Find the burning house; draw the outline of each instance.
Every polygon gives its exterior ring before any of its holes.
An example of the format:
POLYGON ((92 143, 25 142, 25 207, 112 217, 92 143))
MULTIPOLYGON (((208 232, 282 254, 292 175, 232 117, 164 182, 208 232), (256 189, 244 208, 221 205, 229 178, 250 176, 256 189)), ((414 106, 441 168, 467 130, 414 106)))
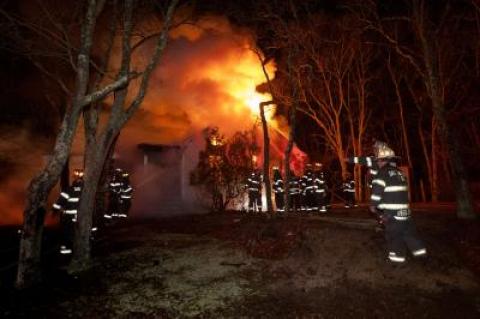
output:
POLYGON ((193 136, 178 144, 158 144, 142 143, 137 145, 135 167, 132 173, 132 181, 135 191, 132 209, 133 216, 144 217, 158 217, 185 214, 194 214, 206 212, 208 207, 196 190, 190 183, 190 173, 198 163, 198 156, 201 146, 201 141, 193 136))

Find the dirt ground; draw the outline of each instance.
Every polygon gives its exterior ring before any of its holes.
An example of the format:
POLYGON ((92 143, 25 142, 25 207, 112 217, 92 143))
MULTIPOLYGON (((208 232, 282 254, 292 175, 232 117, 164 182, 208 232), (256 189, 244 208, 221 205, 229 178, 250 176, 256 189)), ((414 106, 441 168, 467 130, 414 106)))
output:
POLYGON ((94 264, 88 272, 75 276, 56 270, 49 270, 47 284, 28 292, 3 291, 0 306, 0 317, 5 318, 480 318, 479 251, 480 244, 478 223, 459 226, 451 212, 421 208, 417 209, 414 216, 420 234, 427 244, 430 255, 428 261, 409 260, 407 264, 397 267, 388 264, 385 259, 383 234, 375 230, 375 222, 360 208, 348 212, 339 208, 324 216, 291 216, 271 220, 257 215, 243 215, 237 212, 182 217, 163 220, 137 221, 116 225, 107 230, 96 243, 94 264))

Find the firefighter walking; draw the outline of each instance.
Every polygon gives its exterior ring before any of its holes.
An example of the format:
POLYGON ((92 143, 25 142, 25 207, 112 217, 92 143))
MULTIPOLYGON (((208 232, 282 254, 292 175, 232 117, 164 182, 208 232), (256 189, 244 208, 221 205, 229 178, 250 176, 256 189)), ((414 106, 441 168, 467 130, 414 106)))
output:
POLYGON ((385 236, 387 247, 389 261, 393 263, 402 263, 406 261, 407 249, 411 252, 412 256, 417 258, 426 256, 427 252, 425 245, 418 237, 411 215, 408 198, 408 185, 407 180, 403 173, 397 168, 395 160, 398 159, 391 148, 384 143, 377 145, 375 151, 378 173, 372 181, 372 190, 370 211, 379 215, 385 226, 385 236))

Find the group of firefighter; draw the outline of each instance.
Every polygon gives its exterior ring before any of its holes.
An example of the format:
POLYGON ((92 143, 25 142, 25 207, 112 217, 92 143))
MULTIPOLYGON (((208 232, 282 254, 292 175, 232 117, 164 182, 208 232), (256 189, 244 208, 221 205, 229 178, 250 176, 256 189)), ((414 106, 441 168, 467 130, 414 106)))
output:
MULTIPOLYGON (((404 173, 396 166, 399 158, 385 142, 375 141, 372 148, 375 156, 355 157, 350 157, 345 160, 351 164, 366 165, 369 170, 371 192, 369 209, 370 213, 374 215, 384 231, 387 248, 387 259, 394 264, 405 263, 408 249, 414 258, 424 258, 427 254, 427 248, 417 234, 414 222, 411 217, 411 211, 409 203, 408 181, 404 173)), ((301 178, 294 175, 288 181, 290 202, 289 211, 326 212, 330 204, 327 185, 324 174, 321 169, 321 164, 316 163, 313 170, 310 164, 306 166, 305 172, 301 178)), ((261 193, 262 176, 258 170, 252 173, 247 182, 249 200, 248 207, 249 212, 260 212, 262 206, 261 193)), ((272 188, 275 195, 276 210, 280 213, 285 212, 285 184, 278 167, 273 167, 273 183, 272 188)), ((342 184, 345 207, 356 207, 355 198, 355 183, 350 173, 342 184)))
MULTIPOLYGON (((330 207, 331 197, 330 190, 321 163, 315 163, 312 168, 312 164, 307 164, 304 173, 301 177, 297 176, 292 172, 288 181, 289 212, 326 213, 330 207)), ((248 191, 248 212, 262 212, 262 175, 258 170, 254 170, 247 180, 246 186, 248 191)), ((272 189, 274 194, 276 211, 283 214, 286 210, 285 196, 286 191, 286 184, 278 167, 274 165, 273 170, 273 180, 272 189)), ((357 207, 355 200, 355 182, 348 173, 346 178, 341 185, 345 208, 357 207)))
MULTIPOLYGON (((387 246, 387 257, 390 262, 397 263, 402 263, 406 261, 407 247, 413 257, 425 257, 427 253, 424 243, 419 239, 411 215, 407 180, 404 174, 397 166, 398 158, 390 147, 384 142, 376 141, 373 146, 374 156, 360 157, 351 157, 345 160, 349 163, 364 165, 369 168, 371 193, 369 210, 377 219, 384 229, 387 246)), ((288 180, 289 201, 289 210, 293 211, 318 212, 326 212, 330 205, 330 198, 326 180, 320 163, 316 163, 313 168, 308 164, 301 179, 293 174, 288 180)), ((54 210, 61 213, 62 240, 60 250, 61 254, 72 254, 73 233, 74 225, 77 221, 77 214, 84 182, 82 170, 75 170, 75 179, 67 190, 62 191, 58 200, 53 206, 54 210)), ((100 218, 94 218, 94 225, 91 230, 94 235, 100 225, 108 225, 112 219, 128 217, 128 212, 131 206, 132 190, 128 173, 116 168, 109 181, 109 195, 107 212, 100 218)), ((262 207, 261 186, 263 182, 260 171, 256 170, 248 177, 246 186, 248 190, 248 210, 252 212, 260 212, 262 207)), ((278 167, 273 167, 273 189, 275 196, 276 208, 278 212, 285 212, 285 183, 278 167)), ((355 183, 350 177, 343 181, 343 188, 345 207, 355 207, 355 183)))
MULTIPOLYGON (((71 254, 73 244, 74 226, 77 221, 77 215, 79 207, 81 195, 84 187, 83 170, 79 169, 74 169, 74 179, 70 186, 66 189, 62 190, 59 197, 52 207, 55 213, 60 214, 60 225, 61 231, 60 254, 71 254)), ((133 190, 130 181, 128 173, 117 167, 109 178, 108 185, 108 202, 107 209, 102 216, 95 215, 93 219, 93 225, 91 229, 91 238, 93 239, 99 228, 107 226, 111 223, 113 219, 122 219, 127 218, 130 210, 133 190)))

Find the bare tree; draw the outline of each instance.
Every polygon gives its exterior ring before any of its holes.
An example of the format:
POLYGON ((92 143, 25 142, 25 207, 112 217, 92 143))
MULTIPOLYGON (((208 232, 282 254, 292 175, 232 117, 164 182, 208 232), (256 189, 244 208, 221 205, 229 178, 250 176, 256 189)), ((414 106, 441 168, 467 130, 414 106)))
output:
POLYGON ((406 125, 406 120, 404 114, 404 105, 402 97, 400 90, 399 77, 401 81, 401 76, 399 76, 397 71, 393 69, 390 57, 387 64, 387 68, 391 79, 395 89, 395 93, 397 98, 398 109, 399 109, 400 120, 402 131, 402 138, 404 150, 409 168, 413 168, 410 153, 410 148, 408 136, 408 131, 406 125))
POLYGON ((136 43, 132 43, 132 32, 134 28, 133 18, 135 7, 133 0, 126 0, 124 4, 121 66, 116 76, 117 80, 125 77, 132 73, 141 74, 139 87, 132 97, 128 98, 130 86, 124 86, 115 90, 113 105, 106 124, 102 129, 98 129, 98 121, 94 115, 86 120, 92 133, 87 141, 87 147, 85 151, 85 184, 79 205, 78 220, 75 231, 73 255, 70 267, 71 271, 82 270, 89 266, 90 256, 90 233, 92 226, 92 214, 94 210, 95 196, 105 162, 112 144, 121 130, 139 108, 146 94, 150 77, 158 63, 161 56, 167 44, 168 35, 177 5, 179 0, 170 1, 164 12, 163 21, 160 31, 156 34, 157 40, 148 62, 143 70, 134 70, 131 66, 133 50, 146 40, 144 36, 136 43))
MULTIPOLYGON (((266 79, 268 91, 271 95, 273 100, 265 105, 274 103, 279 107, 285 107, 288 111, 289 133, 287 146, 285 153, 284 169, 286 180, 286 208, 288 212, 290 202, 289 181, 291 178, 290 163, 290 159, 295 137, 296 111, 298 104, 297 94, 291 92, 299 92, 294 88, 297 84, 294 73, 294 60, 298 55, 297 35, 298 27, 297 4, 293 1, 289 1, 283 10, 278 10, 280 4, 276 1, 270 2, 258 2, 256 9, 259 19, 257 29, 260 34, 266 31, 271 35, 265 46, 270 53, 275 52, 282 52, 286 57, 287 70, 280 70, 280 72, 287 80, 287 91, 282 87, 274 84, 266 71, 265 66, 269 59, 264 59, 258 50, 256 50, 257 55, 262 63, 263 71, 266 79), (282 12, 292 16, 292 19, 288 21, 282 17, 282 12)), ((267 206, 269 211, 272 212, 272 206, 270 182, 269 179, 265 181, 267 189, 267 206)), ((264 175, 269 176, 269 165, 267 161, 264 165, 264 175)), ((266 121, 262 121, 265 131, 266 125, 266 121)), ((264 153, 268 156, 268 148, 264 153)), ((264 136, 268 139, 268 135, 264 136)))
POLYGON ((69 156, 74 134, 83 108, 88 105, 105 97, 113 91, 127 84, 131 76, 127 74, 93 92, 88 92, 88 85, 90 80, 91 54, 94 33, 97 19, 105 4, 105 1, 89 0, 86 4, 86 9, 81 28, 80 39, 76 61, 73 65, 76 72, 75 84, 71 103, 67 109, 56 140, 53 153, 45 167, 31 182, 27 191, 27 199, 24 214, 24 224, 20 247, 19 262, 16 285, 21 288, 31 284, 39 279, 39 263, 41 248, 41 241, 47 196, 56 183, 69 156))
POLYGON ((318 16, 312 16, 307 20, 310 25, 309 29, 314 31, 304 33, 304 37, 299 43, 301 51, 305 54, 303 63, 308 63, 312 69, 312 76, 300 79, 301 85, 302 106, 299 111, 304 113, 316 123, 323 133, 324 142, 335 154, 340 164, 342 177, 346 176, 347 166, 344 160, 349 141, 345 133, 346 129, 350 131, 355 153, 359 151, 359 144, 366 129, 368 114, 365 104, 368 98, 366 69, 368 62, 368 55, 363 55, 359 52, 364 49, 358 40, 359 34, 353 35, 353 29, 349 24, 354 23, 346 17, 341 21, 337 21, 333 31, 319 24, 324 22, 318 16), (361 117, 354 124, 354 114, 361 117), (323 30, 326 34, 318 34, 318 29, 323 30), (328 39, 335 33, 335 39, 328 39), (343 120, 348 117, 351 122, 343 120), (350 93, 354 91, 354 96, 350 93))
MULTIPOLYGON (((360 47, 356 52, 354 63, 350 78, 352 83, 349 86, 349 96, 346 108, 352 146, 355 156, 363 156, 363 150, 364 138, 371 116, 371 108, 368 107, 369 99, 371 92, 369 85, 373 77, 369 71, 369 65, 371 62, 373 54, 371 47, 359 42, 360 47)), ((362 176, 362 168, 359 164, 354 167, 354 175, 356 188, 357 198, 363 200, 365 192, 364 190, 367 185, 364 182, 362 176)))
POLYGON ((442 58, 442 48, 452 44, 447 42, 455 38, 450 35, 458 29, 459 21, 456 15, 452 15, 452 8, 449 2, 442 4, 441 12, 436 11, 437 18, 433 19, 433 12, 425 0, 408 0, 404 3, 408 5, 407 15, 398 16, 380 16, 377 1, 369 0, 367 4, 363 1, 357 9, 368 28, 375 31, 383 37, 401 58, 405 60, 422 80, 425 90, 431 101, 431 107, 438 126, 438 131, 443 143, 447 147, 452 170, 452 175, 455 186, 457 205, 457 214, 458 218, 470 219, 475 218, 470 191, 468 184, 466 170, 460 154, 458 139, 455 131, 451 129, 447 119, 447 107, 445 99, 445 93, 451 79, 451 74, 457 70, 462 60, 462 56, 456 56, 453 64, 447 65, 453 60, 442 58), (414 41, 406 42, 393 31, 402 27, 411 31, 414 41))

